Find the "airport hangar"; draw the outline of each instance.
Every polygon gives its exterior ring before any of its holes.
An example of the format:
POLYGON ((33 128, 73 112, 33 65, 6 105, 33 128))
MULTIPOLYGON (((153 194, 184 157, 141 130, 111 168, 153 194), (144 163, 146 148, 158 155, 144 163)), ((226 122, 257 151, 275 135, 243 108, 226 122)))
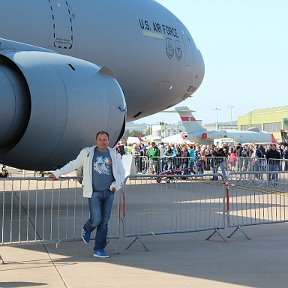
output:
POLYGON ((273 133, 277 141, 281 142, 281 136, 280 131, 283 130, 288 131, 288 106, 279 106, 277 107, 268 108, 262 109, 257 109, 250 112, 244 115, 238 117, 237 125, 239 130, 246 130, 252 127, 255 127, 262 131, 273 133))

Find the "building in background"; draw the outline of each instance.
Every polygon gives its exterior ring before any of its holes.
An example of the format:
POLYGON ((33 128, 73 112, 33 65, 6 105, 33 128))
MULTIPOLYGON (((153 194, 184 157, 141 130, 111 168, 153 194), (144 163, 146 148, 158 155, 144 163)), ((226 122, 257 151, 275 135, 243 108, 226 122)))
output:
POLYGON ((238 130, 246 130, 252 127, 255 127, 262 131, 273 133, 275 138, 280 142, 281 140, 281 135, 280 131, 283 130, 288 131, 288 106, 278 106, 280 107, 275 107, 263 109, 254 110, 244 115, 238 117, 238 130))
POLYGON ((156 124, 152 125, 152 139, 157 143, 161 142, 162 139, 165 138, 179 134, 180 134, 185 131, 184 126, 180 123, 178 121, 178 124, 169 124, 161 122, 158 124, 156 124))

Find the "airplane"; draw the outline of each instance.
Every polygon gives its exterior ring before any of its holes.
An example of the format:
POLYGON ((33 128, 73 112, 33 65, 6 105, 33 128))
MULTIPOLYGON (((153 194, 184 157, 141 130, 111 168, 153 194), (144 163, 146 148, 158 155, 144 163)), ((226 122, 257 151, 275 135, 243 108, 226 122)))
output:
POLYGON ((199 88, 204 76, 204 61, 189 32, 176 16, 154 0, 124 0, 120 1, 108 0, 89 1, 67 0, 0 0, 0 160, 2 164, 28 170, 51 170, 61 166, 76 156, 83 147, 94 145, 96 131, 105 130, 110 133, 110 143, 113 147, 124 133, 126 121, 136 120, 174 106, 193 94, 199 88))
POLYGON ((186 106, 181 107, 175 107, 175 111, 178 113, 185 128, 186 132, 181 134, 182 138, 188 140, 193 141, 200 144, 212 144, 215 139, 225 138, 229 138, 234 140, 234 142, 238 142, 242 144, 253 143, 257 144, 261 144, 276 143, 277 142, 273 134, 263 131, 263 132, 256 128, 252 128, 248 130, 244 131, 237 131, 233 130, 229 131, 221 130, 210 131, 201 126, 191 112, 195 112, 191 110, 186 106))

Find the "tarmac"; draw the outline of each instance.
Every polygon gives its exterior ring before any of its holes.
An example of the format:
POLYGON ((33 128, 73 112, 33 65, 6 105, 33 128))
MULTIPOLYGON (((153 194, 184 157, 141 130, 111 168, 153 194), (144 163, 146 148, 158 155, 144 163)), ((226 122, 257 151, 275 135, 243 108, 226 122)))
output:
POLYGON ((111 240, 106 249, 111 256, 108 260, 92 257, 93 243, 86 244, 80 241, 60 243, 57 248, 54 244, 19 246, 0 246, 0 253, 5 263, 0 266, 0 287, 80 287, 139 288, 210 287, 234 287, 261 287, 266 288, 288 287, 288 281, 287 265, 288 253, 287 245, 288 239, 288 227, 286 223, 280 224, 266 224, 255 226, 244 227, 243 231, 252 239, 248 241, 241 232, 237 231, 232 238, 225 238, 234 230, 228 229, 219 231, 227 241, 223 241, 216 233, 210 240, 206 240, 211 231, 155 236, 142 237, 141 239, 150 250, 146 251, 138 240, 128 249, 126 249, 132 239, 121 239, 111 240), (120 253, 115 253, 114 248, 120 253))

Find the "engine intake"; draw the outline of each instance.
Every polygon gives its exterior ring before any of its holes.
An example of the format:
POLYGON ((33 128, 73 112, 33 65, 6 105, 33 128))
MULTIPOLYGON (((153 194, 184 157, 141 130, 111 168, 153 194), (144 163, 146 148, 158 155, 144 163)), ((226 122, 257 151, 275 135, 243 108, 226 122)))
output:
POLYGON ((110 133, 110 143, 114 145, 123 132, 126 114, 126 103, 121 87, 112 75, 111 70, 101 68, 91 63, 71 57, 44 51, 5 51, 0 51, 0 163, 24 169, 39 170, 47 170, 59 167, 75 157, 83 147, 94 145, 96 132, 103 129, 110 133))

